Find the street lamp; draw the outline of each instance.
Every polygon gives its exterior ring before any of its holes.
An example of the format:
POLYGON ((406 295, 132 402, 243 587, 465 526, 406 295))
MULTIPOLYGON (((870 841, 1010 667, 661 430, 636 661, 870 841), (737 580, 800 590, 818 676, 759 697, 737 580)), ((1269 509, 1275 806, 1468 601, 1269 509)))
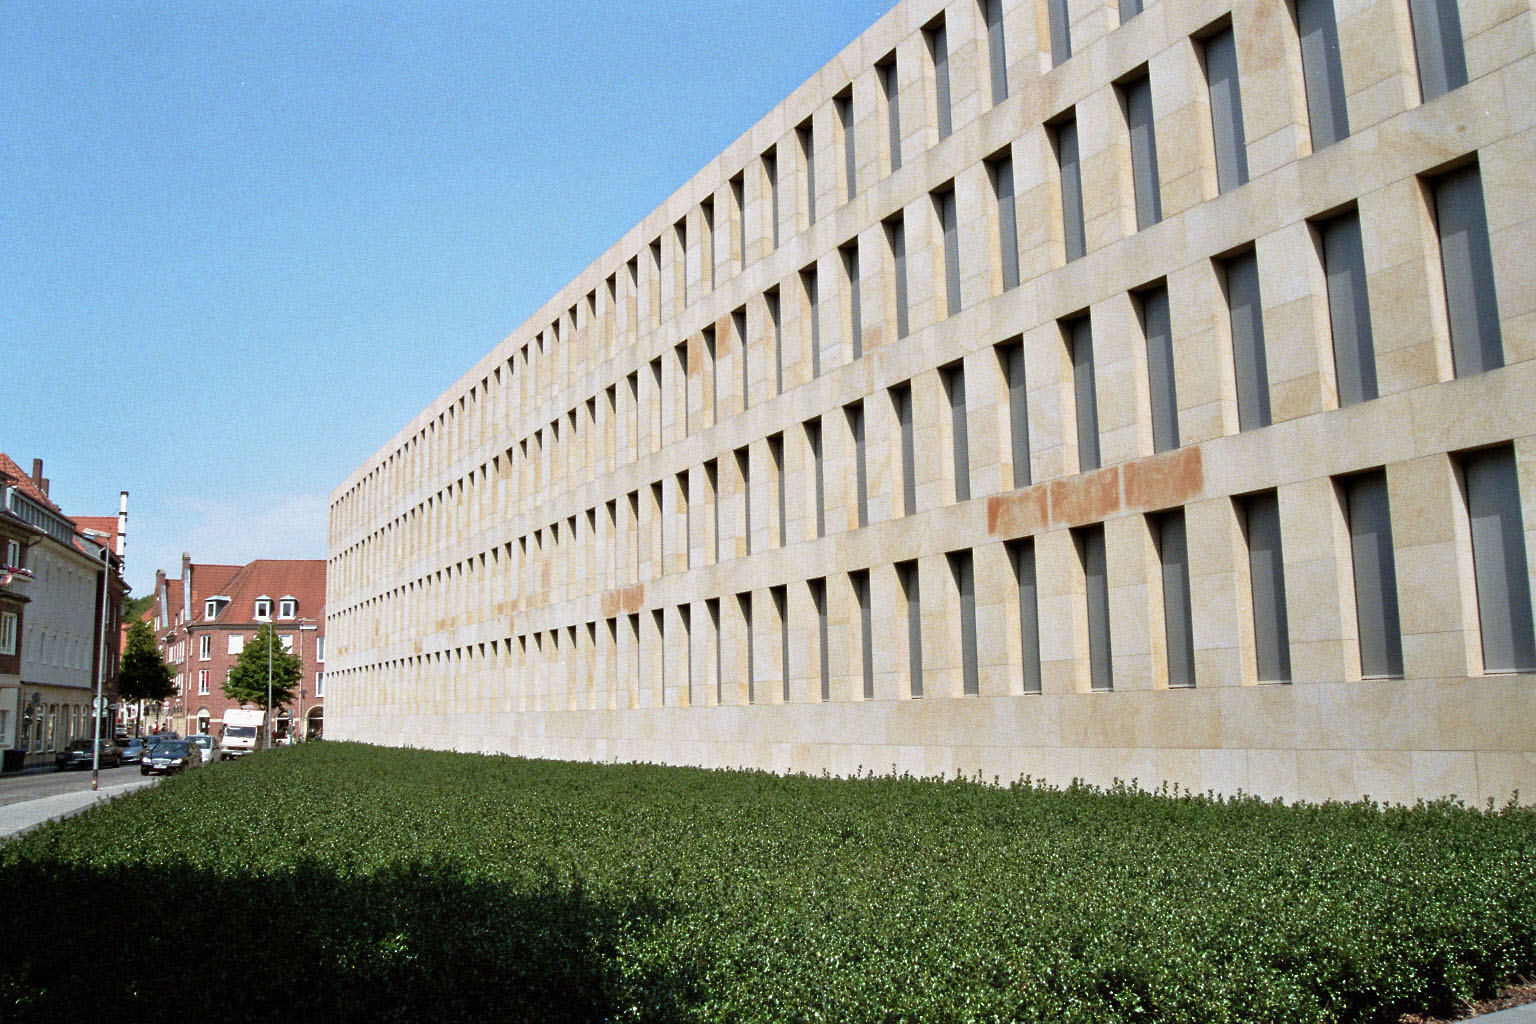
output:
POLYGON ((101 725, 105 703, 103 694, 106 656, 106 636, 107 602, 110 580, 110 553, 105 543, 98 541, 102 567, 102 590, 100 606, 98 649, 98 666, 94 707, 94 733, 91 790, 97 791, 99 784, 101 725))

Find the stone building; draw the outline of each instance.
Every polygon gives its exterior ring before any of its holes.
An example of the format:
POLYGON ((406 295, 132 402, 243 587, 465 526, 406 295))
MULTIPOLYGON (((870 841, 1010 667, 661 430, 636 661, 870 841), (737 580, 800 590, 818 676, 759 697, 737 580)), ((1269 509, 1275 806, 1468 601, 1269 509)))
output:
POLYGON ((149 728, 168 727, 184 735, 201 733, 221 736, 224 712, 243 706, 224 695, 223 684, 247 643, 262 626, 272 624, 282 644, 301 659, 301 676, 291 704, 273 709, 274 737, 283 740, 292 735, 305 740, 319 736, 324 729, 326 567, 323 560, 257 560, 243 566, 195 563, 184 553, 179 576, 171 577, 157 569, 153 602, 147 613, 163 657, 175 675, 176 695, 146 715, 149 728))
POLYGON ((1530 596, 1536 499, 1536 130, 1536 17, 1528 0, 903 0, 592 264, 337 487, 329 510, 330 735, 379 742, 578 759, 617 759, 844 773, 865 769, 1158 783, 1295 798, 1536 794, 1536 654, 1530 596))

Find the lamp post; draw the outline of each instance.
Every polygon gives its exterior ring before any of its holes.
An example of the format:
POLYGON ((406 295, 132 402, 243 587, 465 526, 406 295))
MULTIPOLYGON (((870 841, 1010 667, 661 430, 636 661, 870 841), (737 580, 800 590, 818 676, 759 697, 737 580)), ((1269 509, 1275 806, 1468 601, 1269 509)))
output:
POLYGON ((110 579, 110 557, 108 547, 103 543, 99 543, 99 550, 102 563, 102 588, 98 636, 98 664, 94 710, 94 733, 91 790, 98 791, 100 761, 101 725, 105 704, 103 693, 106 655, 106 633, 107 601, 110 579))
POLYGON ((272 645, 276 638, 270 621, 265 628, 268 632, 267 647, 267 693, 264 720, 264 727, 267 747, 271 746, 272 720, 272 645))

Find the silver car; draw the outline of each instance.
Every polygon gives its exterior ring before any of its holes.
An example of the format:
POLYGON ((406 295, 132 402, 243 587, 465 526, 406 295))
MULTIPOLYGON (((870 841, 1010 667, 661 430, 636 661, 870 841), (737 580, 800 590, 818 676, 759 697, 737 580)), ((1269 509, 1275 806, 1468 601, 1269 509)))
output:
POLYGON ((195 734, 187 737, 186 742, 193 744, 200 750, 202 761, 204 765, 223 759, 222 746, 218 738, 207 734, 195 734))

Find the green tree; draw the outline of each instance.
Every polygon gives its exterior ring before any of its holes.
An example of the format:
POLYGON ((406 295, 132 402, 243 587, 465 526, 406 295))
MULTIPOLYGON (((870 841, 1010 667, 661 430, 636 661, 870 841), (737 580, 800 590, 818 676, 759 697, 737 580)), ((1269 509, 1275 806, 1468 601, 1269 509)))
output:
POLYGON ((148 622, 137 620, 129 628, 126 648, 120 665, 117 686, 119 695, 125 700, 138 701, 160 701, 171 697, 175 691, 172 671, 166 664, 156 645, 153 632, 148 622))
POLYGON ((125 597, 123 602, 122 613, 124 621, 132 621, 138 619, 154 605, 154 594, 146 594, 138 597, 125 597))
POLYGON ((301 659, 286 650, 271 624, 263 625, 242 650, 236 664, 229 672, 222 688, 225 696, 242 704, 252 704, 267 710, 269 667, 273 708, 289 704, 302 673, 301 659))

